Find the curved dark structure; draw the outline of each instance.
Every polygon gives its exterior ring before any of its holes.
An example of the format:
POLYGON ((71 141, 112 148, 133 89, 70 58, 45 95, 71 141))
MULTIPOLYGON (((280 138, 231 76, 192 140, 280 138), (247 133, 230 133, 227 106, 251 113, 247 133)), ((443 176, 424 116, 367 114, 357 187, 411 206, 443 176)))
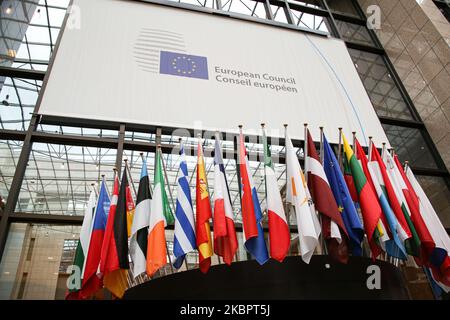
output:
POLYGON ((230 266, 224 265, 213 266, 205 276, 198 269, 179 273, 153 280, 129 289, 123 299, 254 299, 410 299, 403 275, 399 269, 391 264, 378 260, 374 262, 370 259, 361 257, 351 257, 347 265, 331 262, 328 256, 313 256, 309 265, 304 263, 299 256, 287 257, 282 264, 272 260, 260 267, 255 260, 234 263, 230 266), (381 284, 381 289, 368 290, 367 279, 374 273, 367 270, 370 265, 376 265, 380 268, 381 284))

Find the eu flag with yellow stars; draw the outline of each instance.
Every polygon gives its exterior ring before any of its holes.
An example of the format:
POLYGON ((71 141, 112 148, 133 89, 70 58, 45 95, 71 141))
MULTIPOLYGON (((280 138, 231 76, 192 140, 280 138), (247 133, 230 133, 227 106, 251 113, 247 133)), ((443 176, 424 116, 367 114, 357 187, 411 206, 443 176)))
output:
POLYGON ((202 79, 208 79, 207 57, 191 55, 186 54, 166 51, 160 51, 160 74, 165 74, 186 77, 202 79))

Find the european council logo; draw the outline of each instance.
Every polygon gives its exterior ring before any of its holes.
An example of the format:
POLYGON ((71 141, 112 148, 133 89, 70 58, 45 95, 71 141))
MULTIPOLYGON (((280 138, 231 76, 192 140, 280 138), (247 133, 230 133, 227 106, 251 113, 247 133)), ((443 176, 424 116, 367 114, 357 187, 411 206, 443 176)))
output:
POLYGON ((207 57, 191 55, 186 54, 166 51, 160 51, 160 74, 165 74, 186 77, 202 79, 208 79, 207 57))

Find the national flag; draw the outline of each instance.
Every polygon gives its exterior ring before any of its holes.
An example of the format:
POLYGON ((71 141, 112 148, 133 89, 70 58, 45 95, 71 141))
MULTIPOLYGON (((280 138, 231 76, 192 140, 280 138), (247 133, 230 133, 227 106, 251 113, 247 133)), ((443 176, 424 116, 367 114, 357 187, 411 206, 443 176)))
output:
POLYGON ((406 167, 406 176, 416 195, 418 200, 420 213, 427 228, 428 229, 435 244, 435 247, 430 258, 431 268, 434 279, 446 286, 450 286, 450 238, 432 205, 424 191, 417 180, 410 167, 406 167))
POLYGON ((205 166, 202 147, 200 137, 198 140, 197 163, 196 190, 196 237, 199 256, 199 263, 201 272, 207 273, 211 264, 211 257, 213 254, 210 226, 210 220, 212 216, 212 213, 209 195, 207 178, 205 170, 205 166))
POLYGON ((358 203, 358 196, 352 174, 347 158, 344 156, 342 161, 343 165, 344 177, 346 184, 352 199, 355 204, 358 203))
POLYGON ((180 145, 180 174, 178 178, 177 201, 175 215, 174 240, 174 246, 173 251, 175 258, 175 260, 173 264, 176 269, 180 268, 185 258, 185 255, 197 248, 196 241, 194 216, 192 203, 191 190, 189 184, 189 178, 184 148, 183 144, 180 145))
POLYGON ((266 198, 268 219, 269 231, 269 240, 270 256, 277 261, 282 262, 288 253, 290 246, 290 232, 277 180, 275 173, 270 150, 266 135, 263 128, 264 159, 266 198))
POLYGON ((92 227, 90 237, 88 253, 86 259, 85 267, 83 276, 81 292, 80 296, 83 298, 87 298, 97 292, 103 285, 102 278, 97 275, 97 271, 99 267, 101 256, 102 244, 104 240, 107 219, 107 215, 110 205, 110 201, 106 186, 105 180, 103 178, 101 185, 97 205, 93 219, 92 227))
POLYGON ((381 247, 380 249, 382 232, 378 227, 381 220, 382 212, 381 208, 378 202, 376 194, 370 185, 365 175, 361 166, 352 149, 345 138, 344 134, 342 134, 344 149, 344 155, 348 164, 357 193, 363 217, 364 227, 372 253, 372 258, 375 259, 381 252, 381 247))
MULTIPOLYGON (((119 191, 117 199, 117 205, 113 207, 108 216, 107 233, 106 231, 104 245, 102 248, 102 262, 100 267, 100 271, 103 276, 104 287, 106 288, 117 297, 121 298, 128 287, 127 274, 129 267, 128 252, 127 210, 127 190, 129 187, 126 167, 123 172, 119 191)), ((117 184, 115 182, 114 190, 117 184)))
POLYGON ((221 256, 226 264, 231 265, 235 254, 238 247, 238 243, 234 223, 234 218, 230 195, 226 177, 220 144, 220 140, 219 133, 216 133, 215 140, 214 169, 214 196, 213 200, 214 206, 213 218, 214 234, 214 252, 219 256, 221 256))
MULTIPOLYGON (((394 213, 388 200, 380 165, 377 159, 381 159, 375 146, 371 141, 370 150, 370 157, 367 165, 368 171, 370 175, 377 195, 383 212, 388 224, 391 236, 390 240, 386 241, 386 251, 388 255, 405 261, 407 258, 406 250, 404 246, 404 242, 408 237, 406 232, 399 223, 394 213)), ((363 153, 362 147, 358 143, 357 146, 359 152, 363 153)))
POLYGON ((151 202, 151 206, 147 247, 147 264, 146 271, 149 276, 153 276, 156 272, 167 263, 167 256, 165 232, 165 227, 169 224, 173 223, 174 219, 165 188, 162 159, 161 151, 158 149, 156 153, 154 180, 153 197, 151 202))
POLYGON ((136 207, 132 223, 132 228, 130 240, 130 255, 133 262, 133 274, 135 278, 146 271, 147 240, 148 238, 148 229, 150 217, 151 201, 150 185, 147 168, 147 162, 144 158, 142 165, 138 190, 136 202, 136 207))
POLYGON ((309 130, 307 130, 307 153, 305 161, 305 166, 307 169, 307 179, 308 187, 311 193, 315 208, 322 216, 322 233, 327 245, 328 252, 333 259, 342 263, 348 263, 347 231, 330 187, 328 180, 311 136, 309 130))
POLYGON ((114 268, 118 267, 118 263, 117 252, 113 250, 109 251, 111 246, 115 246, 115 240, 113 232, 114 224, 114 220, 116 212, 117 206, 117 202, 119 194, 119 178, 116 172, 114 178, 113 190, 110 205, 109 211, 108 211, 106 227, 104 239, 101 248, 101 255, 99 271, 100 275, 109 270, 110 267, 114 268))
POLYGON ((435 247, 435 244, 427 227, 420 213, 419 202, 417 197, 399 161, 390 155, 390 153, 385 150, 382 155, 383 160, 387 168, 387 171, 397 190, 396 195, 402 200, 402 208, 410 217, 414 228, 410 230, 416 230, 418 236, 420 240, 420 257, 414 260, 420 265, 427 265, 430 257, 435 247))
POLYGON ((364 230, 353 200, 335 155, 325 136, 323 136, 323 149, 324 154, 323 167, 340 212, 346 228, 349 240, 349 244, 354 256, 362 256, 362 249, 361 244, 364 238, 364 230))
POLYGON ((132 232, 132 227, 133 219, 135 211, 135 206, 131 191, 131 186, 130 188, 129 184, 126 190, 126 207, 127 227, 127 236, 130 237, 132 232))
POLYGON ((238 158, 239 172, 241 187, 241 210, 243 227, 244 245, 246 249, 256 260, 261 265, 266 263, 269 259, 266 243, 265 242, 263 229, 261 224, 262 214, 256 190, 253 185, 253 181, 247 157, 247 151, 244 144, 244 137, 241 131, 240 134, 240 142, 238 150, 238 158))
POLYGON ((297 221, 298 233, 300 248, 300 253, 304 262, 309 263, 315 249, 319 243, 319 239, 321 231, 320 223, 316 214, 313 202, 310 195, 296 152, 290 139, 286 133, 285 142, 286 140, 286 159, 287 183, 286 200, 291 205, 290 210, 295 213, 297 221))
POLYGON ((386 251, 386 244, 390 245, 390 241, 392 236, 390 232, 389 228, 387 228, 388 224, 378 197, 372 177, 369 171, 368 160, 367 156, 366 156, 365 152, 359 143, 360 142, 355 138, 355 147, 356 151, 355 155, 362 168, 364 174, 370 187, 373 191, 377 200, 382 213, 379 221, 377 225, 378 235, 379 235, 378 239, 378 243, 383 250, 386 251))
POLYGON ((377 149, 372 144, 372 149, 371 156, 372 160, 376 162, 375 167, 378 180, 382 189, 389 201, 390 206, 398 221, 398 233, 404 244, 407 253, 417 257, 420 255, 420 240, 414 227, 407 209, 406 208, 406 200, 403 206, 403 195, 400 188, 398 190, 392 180, 384 162, 377 149))
POLYGON ((434 275, 433 277, 433 272, 431 268, 424 268, 424 270, 427 276, 433 291, 436 297, 437 295, 441 300, 443 292, 448 293, 450 292, 450 286, 446 285, 439 281, 435 279, 434 275))
POLYGON ((80 272, 81 280, 78 288, 69 289, 66 299, 80 299, 80 290, 86 263, 86 258, 88 254, 90 239, 91 235, 93 218, 95 213, 96 205, 96 194, 93 189, 90 194, 88 202, 84 212, 84 217, 80 232, 79 241, 76 248, 74 261, 73 265, 77 267, 80 272))

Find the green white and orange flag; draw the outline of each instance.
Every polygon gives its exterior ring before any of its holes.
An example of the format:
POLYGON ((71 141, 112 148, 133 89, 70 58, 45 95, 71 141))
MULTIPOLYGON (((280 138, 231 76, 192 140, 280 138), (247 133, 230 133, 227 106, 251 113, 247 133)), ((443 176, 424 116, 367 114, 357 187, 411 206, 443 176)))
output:
POLYGON ((364 222, 364 227, 372 253, 372 258, 375 259, 382 251, 380 247, 381 243, 381 238, 384 234, 382 229, 379 224, 381 220, 382 212, 381 208, 374 190, 369 183, 365 175, 361 166, 348 142, 342 133, 344 148, 344 153, 351 173, 358 197, 364 222))
POLYGON ((210 220, 212 216, 212 213, 209 194, 202 147, 201 142, 199 137, 198 146, 197 175, 196 178, 196 232, 197 240, 196 238, 199 254, 199 260, 200 270, 204 273, 208 272, 211 262, 211 257, 213 253, 210 229, 210 220))
POLYGON ((167 255, 165 233, 165 226, 174 222, 174 218, 170 206, 165 188, 162 160, 159 148, 156 153, 153 196, 151 204, 148 239, 147 248, 147 266, 146 271, 149 276, 153 276, 156 272, 167 263, 167 255))

